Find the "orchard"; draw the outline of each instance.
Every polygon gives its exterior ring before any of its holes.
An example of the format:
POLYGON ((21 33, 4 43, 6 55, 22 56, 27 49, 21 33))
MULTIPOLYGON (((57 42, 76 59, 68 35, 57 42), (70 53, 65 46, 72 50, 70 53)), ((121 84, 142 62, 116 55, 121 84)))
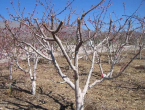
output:
MULTIPOLYGON (((67 1, 64 7, 58 10, 52 0, 36 0, 33 4, 34 8, 31 12, 27 13, 27 7, 22 7, 21 0, 19 1, 10 1, 10 7, 6 8, 9 18, 0 13, 1 22, 0 35, 0 83, 0 109, 22 109, 63 110, 94 110, 101 109, 105 110, 122 109, 145 109, 145 80, 144 82, 145 74, 145 21, 145 17, 139 16, 138 12, 144 5, 144 0, 139 5, 130 15, 126 14, 127 8, 125 2, 122 3, 122 9, 124 12, 123 16, 114 11, 109 13, 109 11, 113 4, 113 0, 103 0, 97 1, 88 8, 80 10, 72 5, 77 3, 77 0, 67 1), (43 9, 43 12, 40 12, 39 9, 43 9)), ((85 2, 87 1, 79 0, 85 2)))

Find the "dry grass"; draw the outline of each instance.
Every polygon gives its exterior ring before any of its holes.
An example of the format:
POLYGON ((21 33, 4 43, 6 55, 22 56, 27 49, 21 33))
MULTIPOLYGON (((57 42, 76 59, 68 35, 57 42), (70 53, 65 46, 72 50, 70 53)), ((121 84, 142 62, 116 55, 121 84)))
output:
MULTIPOLYGON (((13 70, 13 79, 11 82, 9 79, 9 68, 2 66, 0 68, 1 72, 0 75, 0 109, 7 110, 11 109, 18 110, 22 109, 25 110, 63 110, 73 110, 75 107, 74 91, 66 84, 57 83, 62 81, 62 80, 57 73, 52 64, 48 64, 46 60, 41 60, 38 65, 37 74, 37 92, 35 96, 30 95, 31 83, 28 75, 19 70, 14 67, 13 70), (13 90, 11 96, 8 92, 9 87, 12 82, 16 83, 12 90, 13 90)), ((135 59, 129 67, 125 71, 121 76, 115 79, 111 80, 106 80, 90 89, 87 94, 85 98, 85 110, 140 110, 144 110, 145 106, 145 67, 144 69, 145 60, 135 59)), ((82 89, 85 83, 90 66, 90 62, 83 59, 81 59, 79 63, 80 81, 80 85, 82 89)), ((69 76, 73 82, 73 72, 68 69, 68 65, 63 57, 59 58, 58 62, 61 66, 62 71, 69 76)), ((91 83, 96 79, 101 78, 99 68, 96 63, 92 76, 91 83)), ((110 65, 103 59, 107 57, 104 53, 101 57, 104 61, 103 66, 105 72, 109 71, 110 65)), ((125 60, 119 64, 115 68, 115 73, 119 72, 121 67, 129 60, 125 60)), ((127 57, 132 57, 133 53, 132 51, 127 57)), ((25 67, 27 62, 20 63, 25 67)), ((145 56, 145 51, 143 51, 143 56, 145 56)))

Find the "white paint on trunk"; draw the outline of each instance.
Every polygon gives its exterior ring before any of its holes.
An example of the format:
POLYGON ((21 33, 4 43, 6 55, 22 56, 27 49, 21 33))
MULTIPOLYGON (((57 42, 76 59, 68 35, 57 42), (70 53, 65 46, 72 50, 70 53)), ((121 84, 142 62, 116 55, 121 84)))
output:
POLYGON ((84 95, 79 88, 78 97, 76 99, 76 110, 84 110, 84 95))
POLYGON ((32 82, 32 94, 35 95, 36 93, 36 81, 34 79, 32 82))
POLYGON ((10 73, 10 80, 12 80, 12 75, 10 73))
POLYGON ((11 61, 10 64, 10 77, 9 75, 10 79, 11 81, 12 79, 12 65, 13 65, 11 61))

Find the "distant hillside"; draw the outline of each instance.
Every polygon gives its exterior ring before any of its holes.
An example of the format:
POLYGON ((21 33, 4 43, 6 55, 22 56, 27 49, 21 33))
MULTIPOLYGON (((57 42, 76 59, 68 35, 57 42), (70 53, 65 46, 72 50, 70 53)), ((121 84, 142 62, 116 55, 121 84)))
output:
MULTIPOLYGON (((76 38, 76 33, 77 27, 75 26, 66 26, 66 25, 57 33, 63 38, 70 38, 68 37, 76 38)), ((11 27, 19 27, 19 23, 14 21, 8 21, 10 22, 9 25, 11 27)), ((86 29, 82 29, 82 37, 84 38, 88 38, 88 31, 86 29)), ((0 21, 0 28, 5 28, 5 25, 3 21, 0 21)), ((54 29, 56 29, 57 28, 59 24, 55 23, 54 24, 54 29)), ((29 35, 28 32, 25 36, 24 34, 23 37, 29 35)), ((91 36, 93 33, 93 31, 91 31, 91 36)), ((35 23, 34 25, 36 25, 35 23)))
MULTIPOLYGON (((8 26, 13 27, 18 27, 19 25, 19 23, 12 21, 10 21, 10 25, 8 26)), ((0 28, 5 28, 5 25, 3 21, 0 21, 0 28)))

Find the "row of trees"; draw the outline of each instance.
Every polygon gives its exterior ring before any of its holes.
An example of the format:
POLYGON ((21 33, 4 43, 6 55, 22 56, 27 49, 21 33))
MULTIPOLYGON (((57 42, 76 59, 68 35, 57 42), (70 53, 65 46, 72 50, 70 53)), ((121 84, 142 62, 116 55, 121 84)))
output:
MULTIPOLYGON (((45 13, 42 17, 42 19, 38 18, 33 18, 35 11, 28 17, 23 17, 24 11, 18 13, 16 10, 16 15, 9 13, 10 17, 16 22, 20 25, 16 27, 11 27, 11 21, 8 20, 1 16, 5 24, 5 28, 0 29, 0 42, 1 40, 0 49, 0 57, 9 59, 10 68, 10 74, 12 71, 12 64, 15 63, 17 67, 26 73, 29 73, 30 79, 32 82, 32 94, 35 95, 36 87, 36 73, 37 65, 39 58, 43 58, 47 60, 52 62, 56 69, 58 74, 64 81, 64 83, 67 83, 75 92, 76 110, 84 110, 84 104, 85 96, 88 90, 97 84, 103 81, 119 77, 129 65, 139 54, 143 48, 143 44, 142 39, 144 39, 144 18, 139 18, 141 19, 135 22, 139 23, 138 27, 133 24, 135 19, 134 15, 137 13, 134 13, 130 16, 124 16, 124 18, 116 18, 116 20, 113 20, 110 14, 110 20, 107 24, 103 21, 108 9, 110 5, 110 2, 102 8, 101 6, 106 0, 101 0, 98 4, 93 6, 87 11, 82 13, 82 15, 73 21, 70 21, 71 17, 75 12, 75 10, 72 10, 71 5, 73 2, 68 3, 66 7, 61 12, 57 14, 52 11, 52 7, 48 7, 47 1, 46 5, 40 1, 36 1, 46 9, 45 13), (82 49, 84 55, 91 63, 86 82, 82 90, 80 84, 79 62, 82 55, 82 49), (132 58, 125 65, 121 65, 120 70, 117 74, 114 70, 115 65, 121 62, 127 53, 126 46, 130 46, 130 41, 134 41, 134 36, 138 41, 137 45, 132 42, 131 43, 137 47, 137 51, 132 58), (74 80, 71 80, 62 70, 56 58, 56 50, 60 51, 66 60, 68 65, 73 72, 74 80), (108 65, 110 66, 110 70, 108 72, 104 72, 104 68, 102 66, 102 60, 99 54, 103 52, 107 53, 108 59, 108 65), (98 65, 100 70, 97 71, 100 73, 101 78, 94 81, 95 82, 90 83, 93 70, 96 64, 98 65), (70 9, 70 13, 63 22, 56 17, 61 14, 68 8, 70 9), (89 18, 86 20, 87 15, 95 9, 100 8, 101 12, 97 15, 93 15, 94 19, 89 18), (20 66, 19 61, 24 59, 22 58, 27 58, 28 69, 24 69, 24 68, 20 66), (94 29, 90 29, 87 24, 91 24, 94 29), (139 35, 135 35, 134 32, 139 30, 139 35), (105 26, 105 31, 103 30, 105 26), (124 56, 124 52, 126 53, 124 56), (122 21, 120 20, 125 19, 122 21)), ((11 3, 13 7, 13 2, 11 2, 11 3)), ((12 79, 12 76, 9 77, 12 79)), ((38 6, 38 4, 35 5, 38 6)))

